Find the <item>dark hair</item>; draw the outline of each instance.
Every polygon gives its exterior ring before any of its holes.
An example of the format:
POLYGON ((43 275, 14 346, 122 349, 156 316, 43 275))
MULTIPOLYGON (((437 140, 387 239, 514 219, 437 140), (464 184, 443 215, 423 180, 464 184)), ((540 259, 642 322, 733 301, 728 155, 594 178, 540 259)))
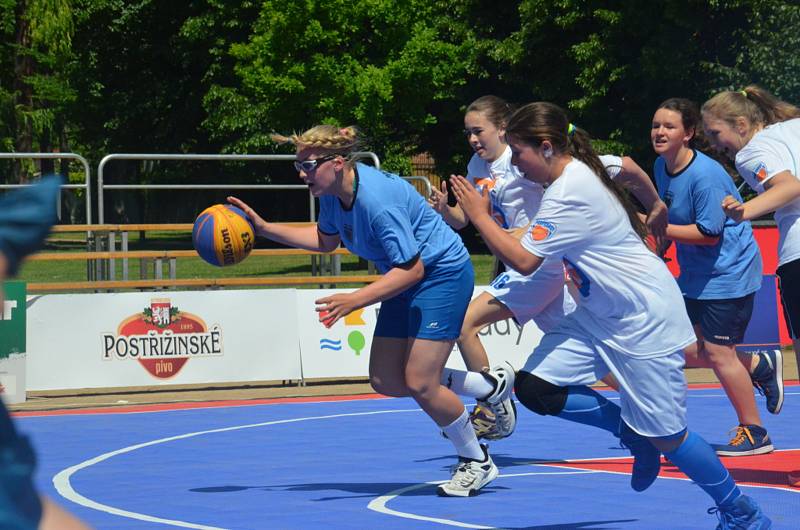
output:
POLYGON ((715 118, 726 122, 732 126, 736 126, 736 118, 743 117, 747 119, 751 127, 759 125, 765 126, 800 117, 800 110, 795 106, 776 97, 766 90, 756 85, 750 85, 740 91, 724 91, 717 94, 703 104, 701 111, 703 115, 709 115, 715 118))
POLYGON ((683 98, 669 98, 660 104, 658 109, 665 109, 680 113, 682 123, 684 130, 693 132, 688 144, 690 148, 697 148, 702 142, 702 132, 700 111, 696 103, 690 100, 683 98))
POLYGON ((591 139, 587 132, 571 125, 565 112, 559 106, 546 102, 534 102, 521 107, 511 115, 506 126, 506 134, 514 137, 525 143, 537 147, 545 140, 550 141, 556 153, 568 153, 587 165, 618 200, 625 210, 634 231, 643 239, 647 236, 646 228, 638 216, 636 208, 619 185, 609 177, 605 167, 591 145, 591 139), (568 130, 574 131, 568 135, 568 130))
POLYGON ((480 97, 472 102, 466 109, 465 114, 471 112, 478 112, 484 114, 489 121, 497 128, 501 128, 505 127, 507 120, 514 108, 502 98, 492 95, 486 95, 480 97))

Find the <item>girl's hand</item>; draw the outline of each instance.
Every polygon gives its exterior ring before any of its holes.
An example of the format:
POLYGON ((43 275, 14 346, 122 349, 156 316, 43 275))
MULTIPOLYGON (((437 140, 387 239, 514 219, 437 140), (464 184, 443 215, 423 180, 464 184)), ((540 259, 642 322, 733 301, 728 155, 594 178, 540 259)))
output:
POLYGON ((744 220, 745 211, 744 210, 744 205, 737 200, 732 196, 728 195, 723 200, 722 207, 726 215, 738 223, 744 220))
POLYGON ((458 203, 469 219, 473 221, 482 215, 490 215, 491 211, 491 204, 488 191, 485 187, 480 194, 467 179, 459 175, 452 175, 450 179, 450 184, 458 203))
POLYGON ((229 195, 226 200, 231 204, 241 209, 248 217, 253 224, 256 235, 266 236, 266 226, 267 222, 254 211, 249 205, 237 198, 229 195))
POLYGON ((656 239, 659 243, 665 238, 668 224, 668 209, 666 205, 663 201, 659 200, 654 202, 645 220, 645 223, 649 231, 656 239))
POLYGON ((339 320, 359 307, 356 301, 355 293, 338 293, 315 301, 316 306, 316 311, 320 313, 319 321, 329 328, 339 320))
POLYGON ((429 204, 434 210, 443 215, 447 209, 449 196, 447 188, 446 181, 441 181, 441 190, 432 187, 432 192, 428 202, 429 204))

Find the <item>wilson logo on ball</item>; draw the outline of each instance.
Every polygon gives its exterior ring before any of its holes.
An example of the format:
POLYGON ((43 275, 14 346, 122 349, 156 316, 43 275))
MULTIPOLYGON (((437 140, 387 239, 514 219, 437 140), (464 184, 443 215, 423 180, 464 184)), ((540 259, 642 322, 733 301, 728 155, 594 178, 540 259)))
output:
POLYGON ((229 266, 240 262, 248 256, 253 247, 254 241, 254 228, 246 214, 240 209, 231 205, 216 204, 201 212, 195 221, 192 233, 193 246, 202 259, 212 265, 219 266, 229 266))

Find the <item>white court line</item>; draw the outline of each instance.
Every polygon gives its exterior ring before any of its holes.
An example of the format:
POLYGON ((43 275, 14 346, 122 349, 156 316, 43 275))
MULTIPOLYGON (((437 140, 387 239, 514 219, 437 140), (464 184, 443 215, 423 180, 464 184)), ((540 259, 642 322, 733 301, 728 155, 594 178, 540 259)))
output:
POLYGON ((80 494, 72 487, 70 479, 76 472, 116 456, 154 445, 209 434, 235 431, 245 429, 306 421, 356 416, 362 416, 404 412, 420 412, 421 408, 407 409, 375 411, 296 418, 207 430, 184 434, 155 440, 130 446, 103 454, 65 469, 53 476, 53 484, 60 495, 73 502, 86 507, 118 516, 150 522, 165 524, 179 527, 203 530, 225 530, 219 527, 209 526, 182 521, 166 519, 121 509, 94 501, 80 494))
MULTIPOLYGON (((457 527, 484 530, 500 530, 496 527, 479 525, 446 519, 425 516, 391 509, 386 506, 389 502, 406 493, 432 485, 437 485, 447 481, 437 481, 417 484, 394 490, 371 501, 367 507, 377 512, 408 519, 419 520, 457 527)), ((604 457, 600 458, 574 459, 560 463, 531 461, 527 462, 515 462, 514 465, 526 465, 552 467, 573 471, 530 472, 526 473, 501 474, 496 478, 508 478, 547 475, 566 475, 603 473, 630 476, 630 472, 622 472, 606 470, 588 470, 567 465, 571 462, 616 460, 620 457, 604 457)), ((794 491, 779 487, 743 484, 736 484, 741 488, 753 488, 776 489, 793 493, 800 493, 800 491, 794 491)), ((684 477, 676 477, 658 476, 659 480, 664 479, 691 482, 691 479, 684 477)))
MULTIPOLYGON (((412 491, 433 485, 441 484, 448 481, 433 481, 409 486, 395 490, 374 499, 368 504, 367 508, 380 513, 410 519, 430 522, 463 528, 486 530, 497 530, 497 527, 480 525, 445 519, 425 516, 407 512, 403 512, 386 507, 387 504, 399 496, 412 491)), ((581 470, 577 471, 549 472, 538 472, 507 474, 501 474, 496 478, 508 478, 538 475, 560 475, 591 474, 601 472, 590 470, 581 470)))
MULTIPOLYGON (((94 501, 80 494, 71 486, 70 478, 77 472, 115 456, 158 444, 209 434, 282 424, 343 417, 375 415, 402 412, 418 412, 422 409, 400 409, 394 410, 375 411, 296 418, 194 432, 155 440, 108 452, 65 469, 53 476, 53 485, 61 496, 77 504, 114 515, 145 521, 201 530, 225 530, 219 527, 209 526, 182 521, 166 519, 120 509, 94 501)), ((367 508, 391 515, 413 519, 428 520, 468 528, 493 528, 422 516, 396 511, 386 507, 387 503, 403 493, 428 486, 443 481, 418 484, 390 492, 370 502, 367 508)), ((589 471, 563 465, 555 466, 564 469, 575 469, 575 471, 548 473, 531 473, 500 475, 498 477, 509 477, 554 474, 606 473, 626 475, 630 473, 607 471, 589 471)), ((693 397, 725 397, 723 394, 692 396, 693 397)), ((761 488, 787 490, 770 486, 743 486, 761 488)), ((658 477, 676 480, 690 480, 677 477, 658 477)), ((320 403, 341 403, 337 401, 320 401, 320 403)), ((544 463, 532 462, 533 465, 548 465, 544 463)), ((796 395, 800 393, 791 392, 784 395, 796 395)), ((585 460, 603 460, 601 459, 581 459, 585 460)), ((152 412, 168 412, 166 411, 148 411, 152 412)), ((616 396, 608 399, 619 399, 616 396)), ((619 457, 607 457, 613 459, 619 457)))

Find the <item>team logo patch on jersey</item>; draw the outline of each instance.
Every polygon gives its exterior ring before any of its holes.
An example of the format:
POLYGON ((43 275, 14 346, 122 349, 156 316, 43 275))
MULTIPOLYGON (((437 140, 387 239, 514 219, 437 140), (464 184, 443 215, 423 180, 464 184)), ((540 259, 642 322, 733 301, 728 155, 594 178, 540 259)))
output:
POLYGON ((481 193, 482 193, 484 189, 491 191, 494 187, 496 183, 495 179, 486 177, 487 178, 479 178, 475 179, 474 184, 475 188, 481 193))
POLYGON ((533 225, 531 229, 531 236, 534 241, 540 241, 544 240, 548 238, 556 232, 556 226, 552 223, 548 221, 542 220, 536 220, 533 225))
POLYGON ((756 168, 753 173, 755 178, 759 183, 766 179, 768 173, 766 166, 762 161, 756 168))

